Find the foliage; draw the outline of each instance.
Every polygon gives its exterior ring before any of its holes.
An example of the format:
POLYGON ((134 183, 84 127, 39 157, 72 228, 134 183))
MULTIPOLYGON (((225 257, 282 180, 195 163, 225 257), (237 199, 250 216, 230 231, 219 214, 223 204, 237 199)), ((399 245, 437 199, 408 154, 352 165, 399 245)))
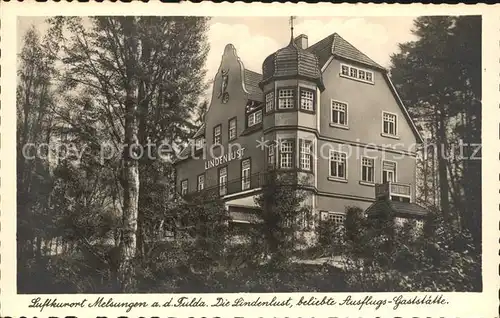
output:
POLYGON ((476 245, 480 247, 481 237, 481 166, 480 153, 471 157, 481 142, 481 16, 437 16, 435 17, 420 17, 415 19, 413 32, 417 40, 400 44, 400 52, 392 56, 391 78, 407 107, 410 114, 420 128, 428 145, 424 144, 423 154, 419 157, 418 178, 417 183, 420 203, 441 210, 448 222, 457 224, 472 234, 476 245))
MULTIPOLYGON (((322 256, 342 255, 343 272, 327 264, 306 265, 295 263, 297 251, 305 247, 312 217, 307 201, 307 188, 298 187, 296 176, 271 172, 256 203, 262 210, 262 222, 250 228, 248 246, 234 246, 227 223, 229 216, 223 202, 207 193, 184 199, 177 197, 170 155, 159 160, 158 146, 162 143, 181 144, 200 126, 208 104, 199 100, 205 90, 203 69, 208 48, 206 40, 207 19, 198 17, 57 17, 49 20, 51 36, 41 39, 33 28, 26 33, 19 61, 17 100, 17 153, 18 287, 20 293, 103 292, 135 291, 148 292, 241 292, 358 290, 369 291, 475 291, 480 289, 480 161, 437 158, 428 161, 437 167, 424 164, 421 171, 426 177, 419 191, 424 199, 441 212, 431 215, 421 236, 415 238, 411 221, 400 229, 394 227, 391 214, 368 220, 361 209, 349 207, 344 228, 333 229, 331 222, 321 222, 316 229, 322 256), (46 157, 30 159, 23 154, 23 146, 30 144, 69 145, 73 148, 48 150, 46 157), (137 143, 152 146, 153 159, 145 155, 136 160, 122 151, 137 143), (443 190, 431 200, 433 188, 443 190), (137 214, 137 232, 132 221, 137 214), (57 157, 69 153, 74 155, 66 158, 57 157)), ((415 19, 417 41, 400 45, 401 52, 393 56, 392 78, 413 116, 431 141, 450 149, 452 142, 480 143, 481 125, 480 17, 426 17, 415 19)))
MULTIPOLYGON (((342 262, 346 275, 346 282, 351 290, 360 291, 475 291, 481 290, 480 258, 470 236, 465 233, 457 231, 445 221, 441 214, 429 213, 423 231, 416 230, 416 222, 410 218, 403 226, 396 225, 392 214, 386 211, 377 217, 366 218, 361 222, 352 224, 351 228, 345 230, 345 241, 342 252, 342 262)), ((357 214, 354 208, 348 208, 347 214, 357 214)))
POLYGON ((263 187, 260 195, 256 197, 255 202, 260 209, 262 222, 255 225, 251 233, 252 247, 270 259, 270 263, 279 268, 290 261, 291 257, 296 250, 306 244, 306 239, 303 231, 308 229, 312 219, 311 206, 307 203, 308 191, 301 187, 303 180, 298 180, 296 175, 277 172, 271 169, 266 176, 266 181, 263 187))
MULTIPOLYGON (((204 93, 204 65, 208 48, 206 38, 207 19, 195 17, 56 17, 48 20, 50 35, 41 42, 35 30, 30 30, 26 35, 20 60, 18 99, 18 215, 20 238, 20 265, 37 253, 38 263, 42 262, 43 246, 62 239, 66 257, 83 252, 98 258, 108 273, 105 277, 114 283, 117 268, 128 261, 134 262, 135 237, 141 243, 159 235, 153 232, 155 222, 172 209, 169 204, 174 193, 172 167, 168 157, 161 161, 156 150, 161 142, 173 144, 184 142, 194 128, 190 118, 197 108, 200 95, 204 93), (21 152, 24 145, 31 142, 69 147, 82 157, 26 159, 21 152), (129 145, 140 142, 145 147, 152 145, 152 159, 148 157, 147 148, 141 159, 136 161, 123 151, 129 145), (135 234, 134 213, 139 216, 139 235, 135 234)), ((75 270, 73 280, 84 279, 85 275, 75 270)), ((80 267, 86 262, 86 258, 74 257, 80 267)), ((137 244, 140 256, 144 255, 143 244, 137 244)), ((51 149, 51 155, 60 155, 57 150, 51 149)))

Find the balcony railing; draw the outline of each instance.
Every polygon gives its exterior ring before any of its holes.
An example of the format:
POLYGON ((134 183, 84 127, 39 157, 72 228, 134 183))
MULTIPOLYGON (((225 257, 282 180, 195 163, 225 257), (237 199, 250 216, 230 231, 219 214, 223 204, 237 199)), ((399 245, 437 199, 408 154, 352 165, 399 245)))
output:
MULTIPOLYGON (((207 187, 200 191, 196 191, 198 190, 188 192, 185 196, 187 198, 191 197, 195 195, 202 194, 205 196, 225 196, 238 193, 255 189, 263 187, 268 181, 270 177, 270 173, 267 171, 261 172, 250 175, 245 181, 243 178, 239 178, 230 180, 223 185, 218 184, 208 187, 207 187)), ((283 172, 278 174, 281 176, 285 176, 286 179, 282 179, 281 184, 297 184, 298 181, 296 172, 291 171, 289 172, 283 172)))
POLYGON ((411 198, 411 185, 407 184, 388 182, 389 183, 377 184, 375 188, 375 195, 377 199, 382 198, 386 198, 386 199, 390 198, 394 196, 401 197, 411 198))
POLYGON ((243 178, 233 179, 228 181, 223 185, 216 184, 212 186, 206 187, 200 191, 191 191, 185 195, 186 199, 197 194, 202 194, 206 196, 223 196, 233 194, 258 188, 263 186, 268 175, 268 173, 254 173, 244 180, 243 178))

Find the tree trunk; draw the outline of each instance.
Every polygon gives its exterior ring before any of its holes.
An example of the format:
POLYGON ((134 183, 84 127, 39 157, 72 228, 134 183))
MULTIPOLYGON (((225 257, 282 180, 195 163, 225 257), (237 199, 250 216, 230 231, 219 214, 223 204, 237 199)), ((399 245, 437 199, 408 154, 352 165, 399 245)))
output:
POLYGON ((440 198, 440 203, 441 211, 445 220, 449 221, 449 189, 447 169, 446 148, 446 134, 445 117, 443 106, 439 106, 439 109, 437 109, 437 127, 436 144, 438 148, 438 171, 440 198))
MULTIPOLYGON (((147 118, 149 111, 150 96, 148 98, 150 82, 149 84, 143 79, 141 79, 139 84, 138 95, 139 106, 138 113, 138 139, 140 143, 144 147, 145 153, 142 157, 139 161, 141 176, 140 183, 145 184, 146 180, 145 180, 149 175, 146 173, 148 164, 150 164, 148 155, 146 153, 150 151, 146 147, 148 142, 147 127, 147 118)), ((140 209, 138 213, 137 253, 142 257, 145 253, 144 247, 145 241, 145 218, 146 218, 144 209, 140 209)), ((142 46, 141 59, 141 63, 143 66, 149 63, 151 52, 150 44, 146 38, 141 41, 142 46)), ((139 191, 139 200, 140 206, 146 206, 146 197, 148 194, 144 188, 139 191)), ((141 77, 146 78, 146 75, 141 77)))
POLYGON ((138 208, 139 184, 138 158, 137 153, 138 140, 137 135, 137 65, 136 61, 137 51, 137 36, 135 28, 134 17, 122 17, 121 22, 124 33, 124 39, 126 67, 126 81, 125 88, 126 92, 125 107, 125 147, 122 155, 123 169, 123 175, 122 182, 124 194, 122 238, 120 244, 120 255, 121 260, 119 270, 119 274, 122 291, 126 292, 131 290, 134 272, 133 270, 132 261, 135 256, 138 208))

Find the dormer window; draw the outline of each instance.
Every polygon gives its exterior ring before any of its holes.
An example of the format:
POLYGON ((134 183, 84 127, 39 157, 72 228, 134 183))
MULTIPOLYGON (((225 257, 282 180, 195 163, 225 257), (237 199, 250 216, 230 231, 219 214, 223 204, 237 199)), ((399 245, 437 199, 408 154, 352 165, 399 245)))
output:
POLYGON ((262 122, 262 109, 260 109, 247 115, 247 123, 248 127, 251 127, 256 125, 262 122))
POLYGON ((293 89, 279 89, 278 98, 278 108, 281 109, 293 109, 294 107, 294 94, 295 90, 293 89))
POLYGON ((371 83, 372 84, 374 83, 373 78, 373 72, 368 70, 353 66, 345 64, 341 64, 341 69, 340 76, 356 80, 367 83, 371 83))

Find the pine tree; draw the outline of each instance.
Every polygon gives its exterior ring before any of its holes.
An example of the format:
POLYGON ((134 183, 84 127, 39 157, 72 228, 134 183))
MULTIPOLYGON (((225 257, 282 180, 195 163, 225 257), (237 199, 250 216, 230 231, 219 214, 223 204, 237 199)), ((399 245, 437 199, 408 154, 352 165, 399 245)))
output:
POLYGON ((472 232, 476 242, 480 242, 481 198, 480 191, 481 187, 480 182, 481 160, 469 158, 475 147, 468 144, 479 144, 481 132, 481 44, 481 18, 472 16, 461 17, 421 17, 414 20, 414 33, 418 40, 401 44, 399 53, 392 56, 391 77, 415 121, 419 124, 428 142, 434 144, 434 148, 427 148, 429 157, 423 157, 420 161, 420 192, 426 201, 432 201, 434 196, 433 192, 436 187, 439 192, 438 205, 448 223, 458 224, 472 232))

